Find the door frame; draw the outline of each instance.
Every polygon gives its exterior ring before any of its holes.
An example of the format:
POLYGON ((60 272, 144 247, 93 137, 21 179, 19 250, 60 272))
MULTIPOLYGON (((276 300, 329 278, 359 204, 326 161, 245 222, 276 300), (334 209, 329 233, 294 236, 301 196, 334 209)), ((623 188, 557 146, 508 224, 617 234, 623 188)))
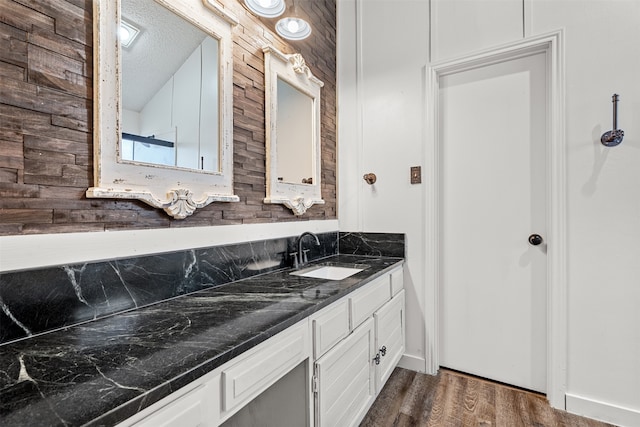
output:
POLYGON ((547 207, 547 235, 545 239, 548 243, 547 278, 547 397, 552 407, 565 409, 565 396, 567 388, 567 337, 566 196, 566 146, 564 126, 564 63, 563 30, 552 33, 531 37, 455 59, 432 63, 426 70, 426 132, 425 163, 427 179, 425 203, 425 327, 427 348, 426 361, 426 372, 434 374, 439 370, 440 324, 439 302, 441 281, 441 213, 442 187, 439 117, 439 105, 440 77, 542 53, 546 54, 547 82, 547 207))

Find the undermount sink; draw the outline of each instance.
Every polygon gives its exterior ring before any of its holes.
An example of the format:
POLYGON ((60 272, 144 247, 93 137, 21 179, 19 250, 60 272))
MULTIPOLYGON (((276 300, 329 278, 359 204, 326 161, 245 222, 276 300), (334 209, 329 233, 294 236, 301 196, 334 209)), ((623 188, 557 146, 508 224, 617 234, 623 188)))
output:
POLYGON ((290 274, 304 277, 317 278, 329 280, 342 280, 364 270, 364 268, 345 267, 329 265, 330 266, 325 265, 321 266, 316 266, 291 273, 290 274))

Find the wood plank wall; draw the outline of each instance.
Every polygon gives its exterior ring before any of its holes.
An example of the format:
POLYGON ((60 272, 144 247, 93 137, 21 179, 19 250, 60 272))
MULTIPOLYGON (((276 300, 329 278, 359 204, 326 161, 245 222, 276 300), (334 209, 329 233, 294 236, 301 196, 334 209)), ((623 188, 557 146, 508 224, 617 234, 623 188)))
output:
POLYGON ((240 198, 240 203, 215 203, 201 209, 185 220, 173 220, 163 212, 136 201, 85 198, 85 190, 93 184, 92 116, 93 112, 93 43, 92 0, 0 0, 0 235, 73 232, 128 229, 179 227, 292 221, 336 218, 336 0, 296 0, 297 13, 307 18, 313 29, 311 36, 303 41, 286 43, 275 34, 272 20, 259 20, 247 11, 238 0, 219 0, 239 18, 241 24, 234 28, 234 191, 240 198), (264 60, 261 48, 266 42, 286 53, 301 52, 314 74, 325 83, 322 93, 322 195, 327 204, 314 206, 300 219, 281 205, 264 205, 266 179, 265 168, 264 60))

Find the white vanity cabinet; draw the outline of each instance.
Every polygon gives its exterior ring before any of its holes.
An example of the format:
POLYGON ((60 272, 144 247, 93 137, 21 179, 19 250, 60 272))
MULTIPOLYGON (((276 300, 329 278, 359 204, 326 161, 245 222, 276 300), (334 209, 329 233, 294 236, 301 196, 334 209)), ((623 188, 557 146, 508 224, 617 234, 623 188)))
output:
POLYGON ((376 354, 375 359, 379 353, 379 362, 376 366, 376 393, 379 393, 403 355, 405 346, 404 343, 405 332, 404 328, 405 322, 404 316, 405 298, 404 290, 402 290, 389 302, 387 303, 374 314, 375 332, 375 348, 376 354))
POLYGON ((348 336, 328 352, 315 363, 314 387, 316 418, 316 427, 350 426, 354 425, 361 420, 375 398, 374 367, 372 360, 375 345, 374 330, 374 323, 372 319, 368 319, 348 336))
MULTIPOLYGON (((299 365, 310 359, 309 320, 305 319, 238 356, 176 392, 168 396, 123 423, 118 427, 214 427, 230 418, 251 401, 299 365)), ((310 417, 302 415, 306 420, 310 417)))
POLYGON ((401 266, 383 275, 233 359, 125 421, 118 427, 213 427, 223 424, 227 427, 252 424, 258 419, 266 425, 292 424, 297 426, 342 427, 357 425, 363 418, 403 354, 405 330, 403 277, 401 266), (296 421, 291 421, 291 411, 296 411, 296 421), (296 408, 288 407, 295 396, 296 408), (277 416, 286 413, 288 418, 277 416))
POLYGON ((333 305, 317 314, 312 321, 314 332, 314 354, 315 358, 313 384, 314 391, 316 427, 347 426, 357 425, 362 419, 398 363, 404 351, 405 322, 404 317, 404 291, 402 287, 402 268, 400 267, 381 277, 344 298, 348 300, 350 327, 351 332, 327 352, 321 331, 325 319, 343 319, 344 308, 333 305))

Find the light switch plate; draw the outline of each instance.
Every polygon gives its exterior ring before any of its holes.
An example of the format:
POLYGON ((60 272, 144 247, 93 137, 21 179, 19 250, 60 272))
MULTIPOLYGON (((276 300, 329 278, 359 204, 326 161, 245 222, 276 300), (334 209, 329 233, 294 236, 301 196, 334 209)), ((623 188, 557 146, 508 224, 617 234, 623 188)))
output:
POLYGON ((410 168, 411 170, 411 184, 417 184, 421 183, 421 166, 414 166, 410 168))

